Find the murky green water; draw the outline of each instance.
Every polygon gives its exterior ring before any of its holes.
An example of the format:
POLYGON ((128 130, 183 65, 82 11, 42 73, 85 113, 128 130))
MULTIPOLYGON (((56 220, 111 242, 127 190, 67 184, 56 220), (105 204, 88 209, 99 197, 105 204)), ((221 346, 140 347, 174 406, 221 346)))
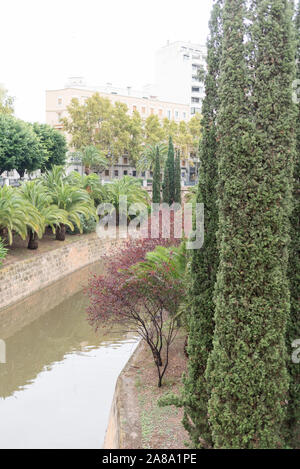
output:
MULTIPOLYGON (((96 334, 86 321, 85 311, 88 301, 82 290, 86 283, 91 268, 87 268, 73 274, 13 307, 0 312, 0 338, 5 339, 6 345, 6 364, 0 364, 0 448, 101 448, 106 430, 116 379, 136 346, 136 339, 116 330, 108 332, 100 331, 96 334)), ((101 266, 93 266, 92 271, 101 271, 101 266)))

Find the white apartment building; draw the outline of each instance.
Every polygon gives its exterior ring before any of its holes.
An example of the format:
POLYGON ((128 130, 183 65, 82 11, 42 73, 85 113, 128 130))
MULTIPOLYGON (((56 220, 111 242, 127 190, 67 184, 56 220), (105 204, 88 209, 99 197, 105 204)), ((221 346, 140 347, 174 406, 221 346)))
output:
POLYGON ((173 43, 167 43, 167 45, 159 49, 156 54, 156 92, 160 99, 189 105, 191 116, 201 111, 202 103, 205 93, 204 84, 199 81, 197 76, 199 69, 206 68, 206 47, 199 44, 194 44, 187 42, 178 41, 173 43))

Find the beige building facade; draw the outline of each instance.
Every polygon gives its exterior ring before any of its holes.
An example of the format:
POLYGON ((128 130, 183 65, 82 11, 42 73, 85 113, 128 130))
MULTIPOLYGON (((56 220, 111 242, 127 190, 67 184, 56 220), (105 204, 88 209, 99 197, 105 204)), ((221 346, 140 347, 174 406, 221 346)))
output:
MULTIPOLYGON (((188 122, 190 118, 190 106, 187 104, 174 103, 160 100, 151 95, 151 91, 145 90, 140 92, 129 87, 124 89, 113 87, 110 83, 102 87, 86 87, 83 80, 80 78, 69 79, 68 85, 64 88, 56 90, 46 90, 46 123, 59 130, 63 131, 63 126, 60 120, 68 116, 68 107, 71 103, 72 99, 77 98, 80 104, 84 104, 85 100, 93 95, 97 92, 101 97, 109 99, 113 105, 117 102, 125 103, 128 108, 128 112, 131 116, 134 111, 138 111, 144 121, 151 115, 156 115, 161 121, 166 118, 178 122, 183 121, 188 122)), ((151 180, 153 174, 149 171, 139 172, 130 164, 130 159, 127 154, 119 158, 115 165, 102 172, 100 176, 103 181, 108 182, 114 179, 119 179, 126 175, 142 178, 145 182, 151 180)), ((69 162, 68 172, 74 170, 83 173, 83 166, 71 156, 69 162)), ((190 166, 188 161, 182 163, 182 182, 190 180, 190 166)))
POLYGON ((57 90, 46 90, 46 123, 58 129, 62 128, 60 121, 63 117, 68 117, 68 113, 67 109, 73 98, 78 99, 81 104, 84 104, 85 100, 97 92, 101 97, 109 99, 113 105, 117 102, 126 103, 130 116, 134 111, 138 111, 142 119, 146 119, 151 115, 157 115, 160 120, 167 118, 178 122, 183 121, 189 122, 190 116, 190 110, 188 105, 161 101, 154 97, 148 96, 142 97, 133 95, 134 91, 128 88, 128 94, 126 95, 123 90, 115 91, 115 88, 110 88, 114 91, 107 91, 105 92, 94 89, 79 88, 65 88, 57 90), (125 94, 118 94, 122 92, 125 94))

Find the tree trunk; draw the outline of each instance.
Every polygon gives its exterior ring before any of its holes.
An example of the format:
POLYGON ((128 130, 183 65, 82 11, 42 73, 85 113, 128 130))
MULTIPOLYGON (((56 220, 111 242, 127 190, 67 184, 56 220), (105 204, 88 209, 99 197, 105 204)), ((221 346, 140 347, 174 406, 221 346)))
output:
POLYGON ((157 350, 153 350, 153 354, 154 360, 157 366, 161 367, 163 365, 162 362, 160 354, 157 350))
POLYGON ((28 249, 33 250, 39 249, 38 248, 38 240, 37 233, 30 230, 29 235, 28 249))
POLYGON ((60 224, 56 229, 56 240, 63 241, 65 241, 66 230, 66 226, 64 224, 60 224))

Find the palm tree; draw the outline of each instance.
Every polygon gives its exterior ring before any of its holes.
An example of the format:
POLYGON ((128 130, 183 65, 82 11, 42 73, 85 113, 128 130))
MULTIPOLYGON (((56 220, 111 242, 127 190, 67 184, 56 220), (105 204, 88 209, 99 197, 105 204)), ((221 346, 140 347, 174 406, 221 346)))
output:
POLYGON ((128 214, 128 209, 131 205, 136 204, 141 204, 148 207, 150 199, 148 193, 142 187, 139 181, 135 178, 128 176, 124 176, 121 180, 116 180, 111 184, 107 185, 107 202, 112 204, 116 212, 117 225, 119 224, 120 216, 124 215, 125 209, 128 214), (120 196, 127 196, 127 208, 120 206, 120 196))
POLYGON ((143 152, 138 162, 137 167, 139 171, 145 171, 147 170, 154 171, 155 163, 157 152, 159 153, 160 163, 160 167, 163 168, 164 166, 168 151, 168 146, 164 143, 157 144, 150 144, 145 147, 143 152))
POLYGON ((13 241, 13 232, 19 235, 24 241, 26 239, 28 230, 29 229, 33 230, 41 236, 42 230, 42 220, 40 215, 36 208, 28 201, 24 199, 19 191, 9 186, 0 187, 0 233, 2 237, 6 237, 11 245, 13 241))
POLYGON ((94 173, 87 175, 81 176, 77 171, 73 171, 66 179, 69 184, 75 186, 79 187, 86 190, 94 201, 96 205, 97 205, 105 201, 107 197, 107 193, 106 186, 102 184, 100 180, 98 175, 94 173))
MULTIPOLYGON (((81 214, 87 219, 92 216, 96 216, 96 212, 94 203, 89 194, 86 190, 71 185, 64 182, 57 186, 50 192, 53 202, 58 208, 67 212, 69 221, 72 225, 76 225, 82 234, 82 226, 80 216, 81 214)), ((66 227, 67 224, 62 222, 56 228, 56 239, 60 241, 65 241, 66 227)))
POLYGON ((51 169, 52 170, 48 170, 40 177, 39 181, 51 190, 53 190, 58 186, 62 184, 66 177, 65 167, 63 166, 53 165, 51 169))
POLYGON ((84 167, 84 171, 86 175, 90 174, 92 168, 97 170, 102 171, 108 167, 108 161, 104 153, 97 148, 97 147, 93 145, 88 145, 90 146, 85 147, 79 151, 74 153, 75 158, 80 161, 84 167))
MULTIPOLYGON (((20 191, 24 199, 32 204, 36 208, 40 215, 42 222, 42 234, 44 234, 46 227, 50 226, 54 234, 57 227, 63 224, 70 227, 71 231, 75 228, 68 218, 68 213, 52 203, 52 198, 47 188, 35 181, 31 181, 23 184, 20 189, 20 191)), ((28 249, 34 250, 38 248, 38 239, 41 233, 31 228, 29 231, 29 236, 28 249)))

